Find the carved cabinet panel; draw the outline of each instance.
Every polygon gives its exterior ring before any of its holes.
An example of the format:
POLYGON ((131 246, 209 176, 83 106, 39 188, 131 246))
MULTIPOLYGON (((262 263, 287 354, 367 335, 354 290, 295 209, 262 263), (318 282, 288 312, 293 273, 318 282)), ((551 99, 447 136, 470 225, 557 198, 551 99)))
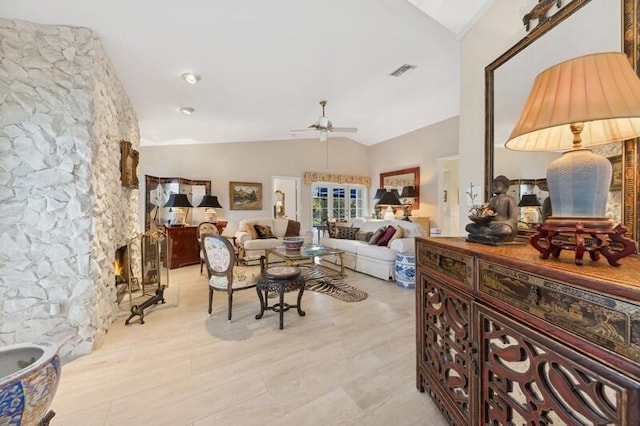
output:
POLYGON ((481 375, 481 425, 565 424, 570 425, 581 425, 628 424, 630 410, 635 410, 640 388, 639 383, 620 374, 614 370, 592 360, 569 347, 546 338, 538 333, 485 308, 479 307, 479 331, 481 375))
POLYGON ((420 302, 418 309, 419 321, 424 325, 418 329, 418 381, 422 391, 427 390, 438 403, 452 424, 470 424, 471 370, 477 369, 477 362, 473 359, 475 348, 470 338, 470 325, 471 303, 470 298, 455 290, 442 281, 422 272, 418 274, 420 302))

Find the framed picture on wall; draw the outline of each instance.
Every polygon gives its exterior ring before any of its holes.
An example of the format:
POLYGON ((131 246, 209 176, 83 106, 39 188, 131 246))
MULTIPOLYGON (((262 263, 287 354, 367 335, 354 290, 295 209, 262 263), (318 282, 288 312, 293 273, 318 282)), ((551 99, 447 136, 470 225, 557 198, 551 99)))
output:
POLYGON ((127 188, 136 189, 139 187, 139 181, 137 175, 137 168, 139 160, 139 152, 133 149, 132 148, 131 142, 122 140, 121 143, 121 178, 122 186, 127 188))
POLYGON ((230 206, 230 210, 262 210, 262 183, 238 182, 229 182, 230 206))

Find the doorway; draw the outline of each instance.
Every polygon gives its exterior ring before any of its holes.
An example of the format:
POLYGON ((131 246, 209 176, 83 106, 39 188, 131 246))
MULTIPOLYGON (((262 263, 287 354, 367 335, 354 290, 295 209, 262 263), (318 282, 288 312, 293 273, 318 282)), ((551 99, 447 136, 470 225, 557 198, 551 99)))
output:
POLYGON ((438 182, 439 228, 432 229, 432 235, 436 236, 439 229, 441 236, 453 236, 459 234, 459 195, 458 172, 459 157, 457 155, 439 158, 437 163, 438 171, 438 182))

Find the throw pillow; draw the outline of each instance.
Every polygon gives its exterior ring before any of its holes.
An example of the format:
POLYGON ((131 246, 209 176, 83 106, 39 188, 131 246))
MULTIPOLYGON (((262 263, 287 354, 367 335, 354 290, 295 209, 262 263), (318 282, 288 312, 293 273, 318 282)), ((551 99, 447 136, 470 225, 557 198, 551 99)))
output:
POLYGON ((395 232, 395 228, 393 226, 389 225, 386 230, 382 237, 380 238, 376 244, 379 246, 386 246, 392 237, 395 232))
POLYGON ((397 227, 393 235, 390 239, 387 245, 388 246, 390 247, 392 242, 396 239, 405 237, 404 236, 404 230, 401 226, 397 226, 397 227))
POLYGON ((258 239, 258 235, 255 229, 256 222, 251 221, 247 221, 246 224, 246 229, 250 236, 252 240, 258 239))
POLYGON ((287 226, 284 237, 288 237, 299 236, 300 232, 300 226, 301 226, 299 222, 291 220, 288 220, 287 226))
POLYGON ((355 238, 356 240, 368 242, 371 237, 373 234, 373 232, 370 232, 358 231, 355 238))
POLYGON ((327 230, 330 238, 336 238, 337 236, 337 227, 336 222, 328 222, 327 225, 327 230))
POLYGON ((359 230, 359 228, 346 227, 338 226, 337 229, 337 234, 336 238, 341 239, 355 240, 356 235, 359 230))
POLYGON ((386 226, 383 226, 375 231, 371 237, 368 242, 371 246, 377 244, 378 240, 383 236, 386 230, 386 226))
POLYGON ((257 224, 255 225, 254 226, 255 230, 258 235, 258 239, 265 239, 276 238, 273 234, 270 227, 268 226, 262 226, 257 224))

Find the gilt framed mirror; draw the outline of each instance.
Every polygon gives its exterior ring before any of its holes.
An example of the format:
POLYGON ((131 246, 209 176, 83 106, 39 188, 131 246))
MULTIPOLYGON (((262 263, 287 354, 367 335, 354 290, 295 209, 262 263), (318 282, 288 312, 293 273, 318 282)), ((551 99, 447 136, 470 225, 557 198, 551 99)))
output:
POLYGON ((420 167, 412 167, 388 172, 380 173, 380 188, 394 189, 398 190, 398 194, 401 194, 404 186, 414 186, 415 192, 414 202, 411 206, 412 209, 419 209, 420 171, 420 167))
MULTIPOLYGON (((608 51, 623 51, 636 71, 640 69, 638 65, 638 11, 640 0, 569 0, 551 10, 547 20, 532 28, 523 38, 485 68, 485 174, 484 191, 486 200, 491 197, 491 183, 495 175, 503 174, 512 179, 540 179, 545 177, 548 164, 562 153, 536 152, 517 152, 506 150, 504 144, 517 121, 535 77, 543 70, 562 61, 589 53, 608 51)), ((607 157, 621 156, 622 179, 621 186, 612 188, 610 192, 607 214, 627 227, 627 234, 635 240, 639 241, 638 200, 638 139, 599 146, 593 150, 607 157)), ((520 1, 524 5, 535 6, 535 1, 520 1)))

